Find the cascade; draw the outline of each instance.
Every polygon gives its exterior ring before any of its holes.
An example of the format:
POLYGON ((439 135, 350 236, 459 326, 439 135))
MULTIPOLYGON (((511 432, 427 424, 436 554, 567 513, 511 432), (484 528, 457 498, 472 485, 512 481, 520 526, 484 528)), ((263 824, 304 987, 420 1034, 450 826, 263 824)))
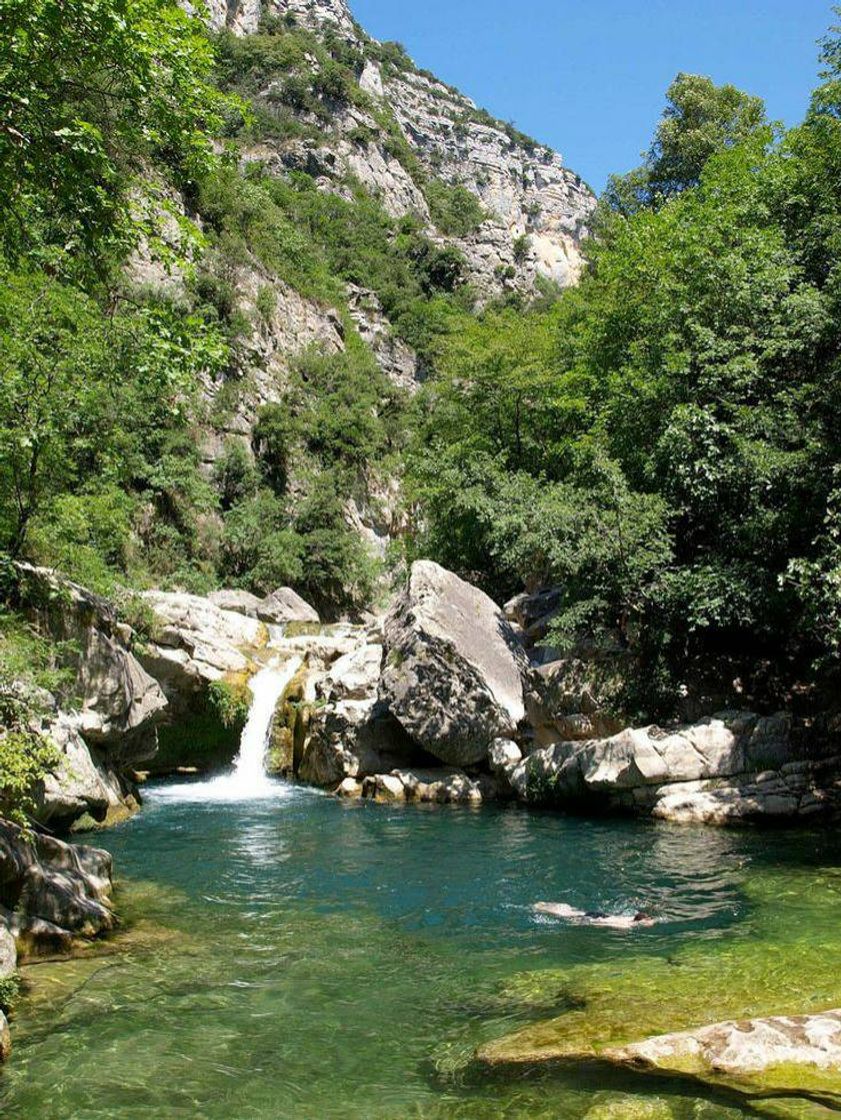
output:
POLYGON ((302 663, 301 657, 292 657, 284 660, 274 659, 252 677, 249 683, 252 699, 247 721, 241 736, 239 752, 229 773, 204 781, 156 788, 155 797, 167 800, 202 801, 244 801, 276 796, 283 793, 285 786, 266 775, 264 763, 275 708, 302 663))

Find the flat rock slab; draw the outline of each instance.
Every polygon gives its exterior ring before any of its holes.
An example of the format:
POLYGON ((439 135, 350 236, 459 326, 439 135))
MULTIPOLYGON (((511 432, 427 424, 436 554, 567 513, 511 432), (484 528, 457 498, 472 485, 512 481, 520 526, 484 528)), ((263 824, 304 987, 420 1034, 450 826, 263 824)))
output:
POLYGON ((641 1070, 689 1073, 699 1076, 752 1076, 777 1067, 797 1066, 823 1071, 841 1071, 841 1008, 811 1014, 724 1021, 684 1031, 654 1036, 620 1047, 593 1047, 583 1051, 579 1045, 567 1046, 560 1040, 542 1045, 539 1035, 525 1047, 516 1035, 490 1042, 476 1052, 478 1061, 492 1065, 525 1064, 548 1062, 576 1062, 594 1059, 641 1070))
POLYGON ((794 1064, 841 1071, 841 1010, 832 1010, 815 1014, 726 1021, 693 1030, 657 1036, 621 1048, 604 1051, 602 1056, 612 1061, 665 1069, 675 1069, 738 1075, 758 1073, 775 1066, 794 1064))

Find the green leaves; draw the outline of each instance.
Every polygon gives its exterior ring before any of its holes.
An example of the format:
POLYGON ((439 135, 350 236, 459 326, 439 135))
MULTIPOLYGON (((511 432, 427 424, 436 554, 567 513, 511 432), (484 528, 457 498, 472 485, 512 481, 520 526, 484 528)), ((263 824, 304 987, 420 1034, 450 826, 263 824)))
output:
POLYGON ((229 101, 209 84, 214 57, 201 23, 167 0, 0 0, 0 231, 0 247, 12 260, 38 260, 84 279, 102 274, 108 260, 121 257, 140 236, 154 231, 138 214, 151 160, 182 186, 208 170, 214 159, 210 136, 219 130, 229 101))

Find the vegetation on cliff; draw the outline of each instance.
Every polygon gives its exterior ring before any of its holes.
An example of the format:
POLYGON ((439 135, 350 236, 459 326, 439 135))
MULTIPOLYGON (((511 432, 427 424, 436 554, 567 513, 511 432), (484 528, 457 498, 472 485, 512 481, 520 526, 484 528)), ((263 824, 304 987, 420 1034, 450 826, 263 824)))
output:
POLYGON ((282 166, 255 156, 254 145, 278 132, 315 144, 348 106, 365 108, 423 195, 440 233, 466 234, 485 218, 475 197, 420 167, 395 119, 358 84, 367 61, 402 73, 409 64, 397 47, 306 32, 291 20, 270 20, 252 37, 208 36, 198 21, 163 0, 73 0, 71 6, 4 0, 0 61, 4 97, 0 128, 0 280, 0 547, 6 555, 55 564, 96 589, 166 583, 201 591, 225 581, 260 592, 291 582, 329 614, 360 608, 374 595, 379 566, 349 522, 348 508, 399 477, 404 486, 402 555, 430 555, 503 597, 526 584, 560 583, 565 596, 551 641, 567 648, 603 634, 620 642, 644 670, 625 708, 666 715, 688 676, 715 665, 753 697, 776 702, 835 667, 841 628, 838 606, 838 289, 839 40, 833 33, 823 47, 826 72, 803 125, 788 132, 769 125, 758 99, 681 74, 641 168, 611 182, 597 213, 587 273, 577 289, 527 302, 515 293, 478 311, 463 256, 414 216, 397 219, 353 177, 324 188, 317 165, 282 166), (281 286, 333 311, 343 350, 312 345, 273 384, 247 439, 229 437, 229 420, 256 375, 268 376, 265 355, 281 286), (427 384, 412 402, 382 371, 351 314, 349 284, 373 293, 388 331, 417 354, 427 384), (201 443, 216 430, 223 445, 212 466, 202 460, 201 443), (244 303, 245 279, 258 288, 244 303))

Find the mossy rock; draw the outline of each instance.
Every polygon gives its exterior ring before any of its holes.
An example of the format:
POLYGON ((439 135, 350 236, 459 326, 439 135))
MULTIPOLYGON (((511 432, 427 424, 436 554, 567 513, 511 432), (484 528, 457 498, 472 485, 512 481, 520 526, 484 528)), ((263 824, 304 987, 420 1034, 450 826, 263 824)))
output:
POLYGON ((287 726, 280 724, 273 728, 266 759, 266 769, 269 774, 274 776, 290 774, 293 770, 294 760, 294 733, 287 726))
MULTIPOLYGON (((603 1053, 654 1036, 695 1029, 708 1024, 781 1015, 803 1015, 841 1006, 841 970, 836 966, 841 952, 841 929, 836 921, 841 898, 841 871, 833 868, 812 870, 751 871, 742 888, 751 906, 750 918, 726 939, 691 943, 667 957, 630 952, 622 960, 515 974, 500 994, 512 1009, 548 1003, 560 989, 574 997, 565 1013, 529 1025, 483 1046, 477 1055, 480 1062, 496 1066, 601 1060, 603 1053)), ((736 1077, 713 1072, 691 1062, 681 1069, 678 1062, 656 1074, 642 1069, 639 1077, 673 1075, 738 1093, 770 1092, 815 1094, 841 1091, 841 1073, 791 1063, 736 1077)))

